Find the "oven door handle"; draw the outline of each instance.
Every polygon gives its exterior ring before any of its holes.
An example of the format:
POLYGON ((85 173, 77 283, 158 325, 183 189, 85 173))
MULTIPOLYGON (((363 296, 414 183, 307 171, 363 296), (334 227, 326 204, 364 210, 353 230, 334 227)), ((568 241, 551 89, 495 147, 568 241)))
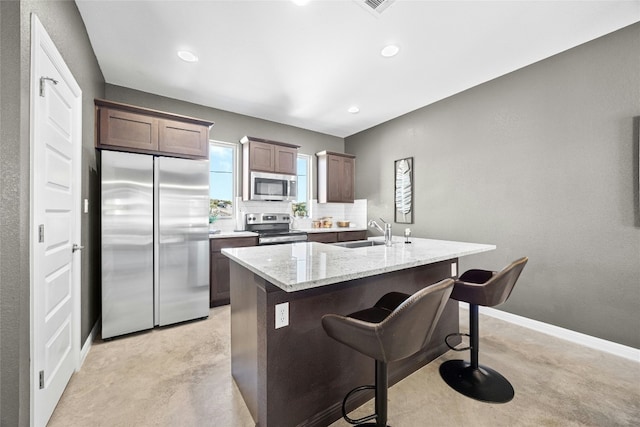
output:
POLYGON ((294 236, 289 236, 267 237, 259 237, 259 245, 267 244, 284 243, 299 242, 303 242, 307 241, 307 235, 296 235, 294 236))

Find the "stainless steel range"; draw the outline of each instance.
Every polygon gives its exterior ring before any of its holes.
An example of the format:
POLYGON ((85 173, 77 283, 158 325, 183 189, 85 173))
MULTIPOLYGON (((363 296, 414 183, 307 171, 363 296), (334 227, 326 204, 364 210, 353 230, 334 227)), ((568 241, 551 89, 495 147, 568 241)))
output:
POLYGON ((271 213, 248 213, 245 217, 245 230, 259 233, 259 245, 279 244, 284 243, 302 242, 307 241, 307 233, 300 231, 291 231, 290 226, 291 217, 287 214, 271 213))

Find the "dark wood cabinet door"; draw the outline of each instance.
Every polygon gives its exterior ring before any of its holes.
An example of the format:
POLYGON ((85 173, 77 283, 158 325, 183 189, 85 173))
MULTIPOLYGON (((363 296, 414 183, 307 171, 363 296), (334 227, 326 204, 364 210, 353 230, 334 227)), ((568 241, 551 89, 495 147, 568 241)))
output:
POLYGON ((103 146, 107 146, 138 149, 141 150, 158 150, 158 121, 156 118, 140 114, 108 108, 100 108, 99 137, 99 144, 103 146))
POLYGON ((206 126, 170 120, 161 119, 158 123, 159 131, 158 145, 160 151, 169 153, 182 154, 201 157, 208 157, 209 147, 209 132, 206 126))
POLYGON ((251 141, 249 149, 249 166, 250 170, 273 172, 275 171, 275 149, 273 145, 266 143, 251 141))
POLYGON ((337 237, 339 242, 351 241, 366 240, 367 238, 367 231, 361 230, 357 231, 350 231, 338 232, 338 236, 337 237))
POLYGON ((354 159, 350 158, 342 158, 341 161, 342 172, 341 175, 341 201, 350 203, 354 202, 354 192, 355 180, 354 172, 355 163, 354 159))
POLYGON ((284 174, 295 175, 297 174, 297 149, 275 145, 275 172, 284 174))
POLYGON ((230 286, 229 259, 219 252, 211 252, 210 279, 210 307, 229 304, 230 300, 230 286))
POLYGON ((355 156, 349 154, 326 152, 317 153, 318 159, 318 170, 317 174, 318 190, 318 203, 324 203, 336 202, 343 203, 353 203, 355 198, 355 156))
POLYGON ((230 237, 224 238, 210 239, 210 307, 229 304, 230 300, 230 288, 229 259, 221 253, 222 248, 227 248, 257 246, 258 242, 258 237, 230 237))
POLYGON ((333 156, 328 156, 327 161, 327 202, 342 202, 342 183, 343 163, 341 157, 333 156))
POLYGON ((319 232, 317 233, 308 233, 307 237, 309 242, 330 243, 334 243, 338 242, 338 233, 334 232, 319 232))
POLYGON ((209 158, 209 130, 213 122, 156 110, 106 100, 94 99, 96 110, 96 148, 102 149, 186 158, 209 158))

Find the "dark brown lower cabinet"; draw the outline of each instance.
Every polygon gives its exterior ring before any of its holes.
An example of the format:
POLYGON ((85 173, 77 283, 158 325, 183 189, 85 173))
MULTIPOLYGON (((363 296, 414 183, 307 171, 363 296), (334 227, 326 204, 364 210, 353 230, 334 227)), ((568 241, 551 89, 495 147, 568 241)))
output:
POLYGON ((230 237, 228 238, 214 238, 210 239, 210 307, 229 304, 230 300, 229 258, 221 253, 222 248, 227 248, 256 246, 258 243, 258 237, 230 237))
POLYGON ((319 232, 317 233, 307 233, 307 241, 311 242, 328 243, 337 243, 337 232, 319 232))
POLYGON ((358 231, 350 231, 330 232, 326 232, 308 233, 308 241, 314 242, 327 243, 333 243, 349 241, 363 240, 367 239, 367 230, 360 230, 358 231))
POLYGON ((362 230, 360 231, 342 231, 337 233, 338 242, 352 241, 365 240, 367 239, 367 230, 362 230))

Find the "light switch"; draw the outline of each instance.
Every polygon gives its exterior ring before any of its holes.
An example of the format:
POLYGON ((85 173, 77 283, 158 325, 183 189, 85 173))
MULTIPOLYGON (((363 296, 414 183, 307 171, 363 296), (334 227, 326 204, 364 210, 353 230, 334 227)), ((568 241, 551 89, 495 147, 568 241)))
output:
POLYGON ((454 261, 451 265, 451 277, 456 277, 457 275, 457 263, 455 262, 454 261))
POLYGON ((88 199, 85 198, 84 201, 84 213, 88 213, 89 210, 89 206, 88 199))

